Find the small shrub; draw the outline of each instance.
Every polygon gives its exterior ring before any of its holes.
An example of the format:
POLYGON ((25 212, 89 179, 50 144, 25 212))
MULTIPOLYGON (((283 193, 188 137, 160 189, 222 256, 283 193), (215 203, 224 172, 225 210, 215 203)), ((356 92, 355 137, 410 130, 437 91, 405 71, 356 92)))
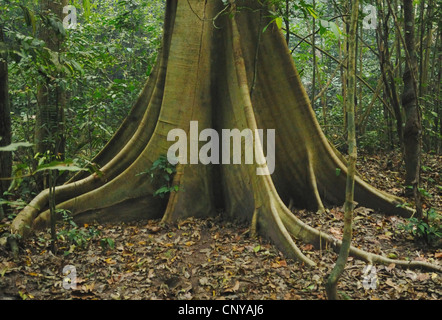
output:
POLYGON ((180 188, 176 185, 172 185, 173 177, 176 172, 175 165, 171 164, 166 156, 162 155, 154 162, 151 168, 144 172, 139 173, 138 175, 148 174, 157 188, 155 192, 154 191, 154 196, 159 196, 162 198, 166 195, 172 192, 177 192, 180 188))

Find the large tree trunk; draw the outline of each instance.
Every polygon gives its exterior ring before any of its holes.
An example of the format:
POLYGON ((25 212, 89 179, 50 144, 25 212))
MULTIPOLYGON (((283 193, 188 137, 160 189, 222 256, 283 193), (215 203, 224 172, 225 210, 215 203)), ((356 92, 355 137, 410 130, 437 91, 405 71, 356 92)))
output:
MULTIPOLYGON (((162 219, 167 222, 192 216, 205 217, 218 214, 221 210, 226 219, 239 219, 249 221, 253 230, 271 239, 285 253, 310 265, 315 265, 296 246, 294 239, 301 239, 319 246, 327 244, 338 248, 341 242, 312 228, 298 219, 286 206, 291 199, 296 206, 316 210, 323 208, 323 203, 344 203, 346 179, 346 165, 326 140, 315 117, 283 35, 276 25, 271 25, 263 35, 259 17, 263 9, 256 0, 238 1, 238 8, 251 7, 258 10, 236 9, 235 4, 230 4, 230 14, 218 15, 223 9, 223 1, 190 0, 186 1, 168 0, 162 49, 157 65, 129 115, 109 143, 94 161, 101 166, 101 174, 79 175, 66 184, 55 189, 58 207, 69 210, 77 221, 122 221, 134 219, 162 219), (137 175, 150 168, 155 160, 166 154, 173 142, 166 139, 171 129, 181 129, 190 135, 190 121, 198 121, 199 132, 206 128, 223 129, 276 129, 276 165, 273 175, 257 175, 257 169, 262 169, 263 152, 268 146, 266 141, 258 140, 254 150, 257 157, 255 164, 179 164, 173 182, 180 188, 167 199, 153 196, 154 188, 146 175, 137 175), (250 94, 251 82, 256 79, 256 89, 250 94), (341 174, 336 176, 337 168, 341 170, 341 174)), ((355 199, 360 205, 376 208, 388 214, 410 215, 414 211, 396 206, 403 200, 375 189, 356 177, 355 199)), ((32 229, 48 225, 49 219, 47 189, 37 196, 12 222, 12 232, 26 236, 32 229)), ((356 248, 351 248, 351 253, 372 261, 385 259, 367 255, 356 248)), ((188 150, 194 147, 198 137, 190 136, 188 150)))

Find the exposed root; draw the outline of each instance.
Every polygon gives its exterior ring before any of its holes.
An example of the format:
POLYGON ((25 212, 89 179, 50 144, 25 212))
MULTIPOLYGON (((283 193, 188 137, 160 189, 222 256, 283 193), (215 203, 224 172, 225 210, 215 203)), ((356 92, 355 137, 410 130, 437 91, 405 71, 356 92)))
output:
MULTIPOLYGON (((330 247, 337 251, 339 251, 341 245, 341 241, 332 236, 309 226, 299 219, 287 209, 279 212, 282 220, 284 224, 293 237, 301 241, 312 244, 317 248, 330 247)), ((442 266, 441 266, 420 261, 406 261, 388 258, 359 249, 352 246, 350 248, 350 255, 370 264, 374 264, 376 263, 388 265, 393 263, 397 266, 412 269, 419 269, 419 268, 430 271, 442 272, 442 266)))
POLYGON ((312 267, 316 266, 316 263, 304 255, 302 252, 293 240, 282 221, 272 199, 270 199, 270 205, 272 216, 280 233, 282 237, 282 241, 286 243, 289 248, 285 252, 290 252, 290 256, 294 256, 296 260, 304 263, 308 266, 312 267))
POLYGON ((317 204, 317 214, 321 214, 326 212, 326 210, 321 199, 321 197, 318 190, 316 178, 313 165, 313 160, 310 151, 307 151, 308 155, 308 162, 309 176, 310 184, 314 194, 317 204))
MULTIPOLYGON (((175 211, 175 207, 178 199, 178 195, 176 192, 172 192, 169 197, 169 198, 166 210, 163 216, 162 221, 164 223, 169 223, 173 221, 174 220, 173 215, 173 213, 177 211, 175 211)), ((184 170, 183 165, 177 165, 176 172, 174 177, 172 183, 173 186, 177 186, 179 191, 182 187, 181 180, 184 173, 184 170)))

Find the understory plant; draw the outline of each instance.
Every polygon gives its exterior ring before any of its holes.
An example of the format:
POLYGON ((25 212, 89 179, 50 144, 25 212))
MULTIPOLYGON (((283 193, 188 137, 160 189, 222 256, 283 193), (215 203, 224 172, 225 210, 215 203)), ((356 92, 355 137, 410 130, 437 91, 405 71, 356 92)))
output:
POLYGON ((64 252, 65 256, 69 254, 77 247, 82 249, 86 248, 90 240, 100 235, 100 231, 92 227, 84 228, 80 228, 75 222, 69 211, 64 209, 60 209, 56 212, 61 215, 64 226, 58 231, 57 236, 58 240, 64 241, 70 246, 69 250, 64 252))
POLYGON ((154 161, 150 169, 146 171, 139 173, 138 175, 148 174, 152 180, 152 182, 156 184, 157 188, 153 195, 155 196, 159 196, 162 198, 166 195, 172 192, 176 192, 180 189, 178 185, 173 185, 173 177, 176 172, 176 168, 175 165, 171 164, 168 159, 166 155, 161 155, 158 159, 154 161))
POLYGON ((436 244, 442 237, 441 216, 434 208, 431 208, 426 211, 425 218, 421 219, 414 217, 407 219, 408 223, 402 225, 401 227, 406 231, 410 233, 415 239, 420 240, 424 240, 427 244, 432 245, 436 244))

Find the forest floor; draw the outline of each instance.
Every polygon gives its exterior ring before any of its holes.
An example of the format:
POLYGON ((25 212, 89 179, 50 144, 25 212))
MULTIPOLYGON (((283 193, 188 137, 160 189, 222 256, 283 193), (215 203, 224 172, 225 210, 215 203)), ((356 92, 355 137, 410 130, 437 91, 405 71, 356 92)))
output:
MULTIPOLYGON (((82 241, 84 245, 73 245, 61 240, 58 244, 58 254, 50 253, 49 231, 41 232, 21 245, 19 258, 14 261, 10 252, 0 248, 0 299, 25 299, 48 300, 81 299, 131 299, 187 299, 209 300, 214 299, 232 299, 263 300, 267 299, 306 300, 326 299, 323 283, 336 261, 337 254, 325 247, 315 251, 311 245, 298 243, 303 252, 317 263, 317 267, 311 268, 285 257, 273 246, 261 238, 251 237, 247 225, 240 225, 215 219, 188 219, 173 225, 161 225, 159 221, 141 221, 136 223, 107 225, 87 225, 72 229, 71 235, 82 241), (64 288, 63 268, 69 265, 76 267, 77 287, 68 289, 64 288)), ((442 300, 442 273, 402 269, 392 265, 377 265, 370 270, 366 269, 366 263, 350 257, 339 283, 338 291, 343 299, 364 300, 392 300, 401 299, 442 300)), ((365 250, 396 259, 427 261, 436 264, 442 264, 442 248, 440 244, 431 246, 415 239, 399 226, 408 223, 404 219, 394 216, 386 216, 360 206, 355 211, 353 245, 365 250)), ((358 170, 365 179, 379 188, 399 196, 403 196, 403 172, 397 168, 398 155, 385 153, 376 155, 359 155, 358 170)), ((434 208, 440 212, 442 201, 440 174, 442 170, 442 156, 425 155, 423 178, 425 188, 432 196, 425 199, 425 208, 434 208)), ((339 238, 342 234, 343 220, 342 207, 334 207, 324 216, 305 211, 293 211, 309 224, 339 238)), ((6 220, 1 223, 0 233, 9 224, 6 220)))

